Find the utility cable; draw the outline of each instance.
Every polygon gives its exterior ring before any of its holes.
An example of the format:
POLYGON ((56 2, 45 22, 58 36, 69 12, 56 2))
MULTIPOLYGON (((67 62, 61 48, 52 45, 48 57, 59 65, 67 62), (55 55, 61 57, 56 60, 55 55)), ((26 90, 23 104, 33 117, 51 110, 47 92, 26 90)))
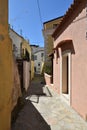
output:
POLYGON ((43 25, 41 14, 40 6, 39 1, 40 0, 37 0, 37 4, 39 13, 39 15, 41 26, 43 25))

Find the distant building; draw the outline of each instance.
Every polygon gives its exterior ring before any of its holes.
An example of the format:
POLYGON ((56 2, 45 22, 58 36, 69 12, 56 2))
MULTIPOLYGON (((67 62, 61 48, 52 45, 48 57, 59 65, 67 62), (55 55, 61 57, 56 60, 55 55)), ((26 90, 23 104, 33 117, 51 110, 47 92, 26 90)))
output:
POLYGON ((34 69, 35 73, 40 74, 41 74, 43 69, 44 63, 44 48, 39 48, 39 50, 34 53, 34 69))
POLYGON ((40 45, 31 45, 30 44, 31 48, 33 54, 37 49, 39 46, 40 45))
POLYGON ((56 18, 45 22, 43 23, 43 27, 44 27, 42 31, 43 31, 44 41, 44 50, 45 58, 45 62, 51 62, 49 57, 48 56, 51 52, 52 54, 53 48, 53 40, 52 35, 54 31, 58 26, 63 18, 63 16, 56 18))
POLYGON ((43 28, 44 26, 43 30, 44 42, 44 55, 45 57, 44 70, 47 74, 53 75, 53 59, 52 61, 53 55, 51 55, 53 51, 53 40, 52 35, 55 30, 58 26, 62 20, 63 18, 63 16, 56 18, 49 21, 43 23, 43 28))
POLYGON ((34 70, 35 74, 41 74, 43 70, 44 64, 44 48, 42 47, 40 47, 36 45, 31 45, 33 58, 34 60, 34 70))

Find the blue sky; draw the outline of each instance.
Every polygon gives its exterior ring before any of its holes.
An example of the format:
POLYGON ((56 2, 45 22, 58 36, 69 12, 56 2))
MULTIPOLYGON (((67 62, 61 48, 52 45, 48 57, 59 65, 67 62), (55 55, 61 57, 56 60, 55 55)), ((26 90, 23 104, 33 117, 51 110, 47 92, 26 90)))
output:
POLYGON ((42 29, 43 29, 43 24, 42 24, 43 22, 46 22, 47 21, 57 17, 59 17, 64 15, 68 8, 68 7, 70 7, 70 4, 73 2, 73 0, 9 0, 9 23, 10 23, 11 27, 13 26, 13 28, 16 32, 20 34, 22 33, 22 35, 25 39, 29 39, 29 40, 31 44, 35 44, 40 46, 44 46, 44 39, 43 40, 42 29), (39 16, 38 4, 37 4, 37 1, 39 2, 40 12, 41 13, 41 20, 40 20, 40 17, 39 16), (41 20, 42 20, 42 23, 41 23, 41 20), (21 31, 22 30, 22 31, 21 31))

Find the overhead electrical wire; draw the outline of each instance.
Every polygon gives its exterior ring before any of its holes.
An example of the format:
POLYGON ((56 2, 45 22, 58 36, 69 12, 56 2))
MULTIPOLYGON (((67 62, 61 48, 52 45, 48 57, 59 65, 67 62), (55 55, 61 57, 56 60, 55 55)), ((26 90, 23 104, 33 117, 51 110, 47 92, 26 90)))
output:
POLYGON ((39 15, 41 26, 43 25, 41 13, 40 7, 39 0, 36 0, 37 2, 38 9, 39 15))

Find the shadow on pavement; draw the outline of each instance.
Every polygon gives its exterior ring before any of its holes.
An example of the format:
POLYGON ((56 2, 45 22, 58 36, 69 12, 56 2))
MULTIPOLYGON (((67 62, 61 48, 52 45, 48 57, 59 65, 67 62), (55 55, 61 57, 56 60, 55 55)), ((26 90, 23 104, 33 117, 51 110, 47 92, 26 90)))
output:
POLYGON ((51 130, 50 126, 48 125, 39 112, 34 106, 31 102, 32 101, 26 101, 25 105, 21 111, 20 112, 16 121, 14 125, 13 125, 11 130, 51 130))
POLYGON ((39 101, 39 97, 41 96, 52 97, 52 96, 48 88, 46 87, 45 86, 44 78, 39 75, 37 75, 31 83, 31 85, 30 85, 26 95, 25 97, 26 99, 31 101, 35 103, 38 103, 39 101))
POLYGON ((32 103, 32 102, 37 103, 39 103, 39 97, 42 96, 52 96, 51 94, 45 85, 44 78, 38 75, 37 75, 31 83, 27 92, 23 97, 21 100, 21 105, 22 103, 20 111, 17 114, 17 118, 14 117, 15 121, 13 121, 11 130, 51 130, 50 127, 44 119, 39 112, 34 106, 32 103))

